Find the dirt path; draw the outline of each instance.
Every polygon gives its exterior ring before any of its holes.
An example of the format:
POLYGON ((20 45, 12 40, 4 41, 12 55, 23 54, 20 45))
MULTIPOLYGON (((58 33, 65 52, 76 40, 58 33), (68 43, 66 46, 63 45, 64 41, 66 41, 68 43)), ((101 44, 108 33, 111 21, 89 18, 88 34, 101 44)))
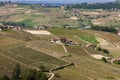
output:
POLYGON ((63 48, 66 53, 68 53, 68 51, 64 45, 65 44, 62 44, 63 48))
POLYGON ((102 59, 103 57, 107 59, 109 57, 104 56, 100 54, 92 54, 91 56, 96 59, 102 59))
POLYGON ((47 80, 53 80, 55 75, 55 74, 51 72, 49 74, 52 76, 47 80))

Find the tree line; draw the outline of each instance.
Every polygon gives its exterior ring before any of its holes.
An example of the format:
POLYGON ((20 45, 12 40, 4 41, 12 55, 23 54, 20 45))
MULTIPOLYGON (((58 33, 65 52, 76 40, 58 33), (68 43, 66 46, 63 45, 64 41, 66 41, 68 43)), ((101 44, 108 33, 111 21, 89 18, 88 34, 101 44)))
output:
POLYGON ((20 26, 24 28, 31 28, 33 27, 22 22, 7 22, 3 21, 2 24, 6 26, 8 25, 13 26, 20 26))
POLYGON ((118 33, 118 29, 117 31, 114 27, 102 26, 91 26, 91 28, 89 29, 94 30, 107 32, 118 33))
POLYGON ((79 8, 86 9, 100 9, 107 10, 116 9, 120 9, 120 3, 113 2, 110 2, 106 3, 97 3, 91 4, 87 3, 75 4, 70 4, 66 5, 66 9, 69 10, 73 8, 81 9, 79 8))
POLYGON ((0 6, 4 6, 6 4, 4 2, 0 2, 0 6))
POLYGON ((38 71, 34 70, 28 70, 23 73, 22 69, 21 71, 21 66, 18 64, 15 65, 17 66, 13 69, 12 73, 12 77, 7 76, 9 75, 5 75, 1 78, 0 79, 1 80, 47 80, 48 79, 46 74, 41 70, 38 71), (21 77, 21 75, 22 75, 22 76, 21 77))

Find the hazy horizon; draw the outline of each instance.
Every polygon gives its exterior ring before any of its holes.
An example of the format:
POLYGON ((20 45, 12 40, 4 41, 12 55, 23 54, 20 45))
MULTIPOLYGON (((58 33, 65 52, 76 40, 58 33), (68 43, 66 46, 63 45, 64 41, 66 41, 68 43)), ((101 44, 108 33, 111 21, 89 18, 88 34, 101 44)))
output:
MULTIPOLYGON (((87 2, 92 3, 101 2, 99 3, 107 2, 111 2, 116 0, 11 0, 10 1, 15 2, 41 2, 54 3, 80 3, 87 2)), ((8 1, 10 0, 1 0, 0 1, 8 1)))

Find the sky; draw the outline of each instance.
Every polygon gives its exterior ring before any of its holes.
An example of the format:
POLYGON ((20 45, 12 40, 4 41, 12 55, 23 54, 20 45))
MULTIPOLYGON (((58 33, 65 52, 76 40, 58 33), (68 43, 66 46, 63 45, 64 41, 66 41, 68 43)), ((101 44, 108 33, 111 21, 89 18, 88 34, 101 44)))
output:
MULTIPOLYGON (((80 3, 87 2, 91 3, 96 2, 107 2, 116 1, 114 0, 10 0, 13 1, 34 1, 47 2, 56 2, 60 3, 58 2, 67 3, 80 3)), ((1 1, 9 1, 7 0, 0 0, 1 1)))

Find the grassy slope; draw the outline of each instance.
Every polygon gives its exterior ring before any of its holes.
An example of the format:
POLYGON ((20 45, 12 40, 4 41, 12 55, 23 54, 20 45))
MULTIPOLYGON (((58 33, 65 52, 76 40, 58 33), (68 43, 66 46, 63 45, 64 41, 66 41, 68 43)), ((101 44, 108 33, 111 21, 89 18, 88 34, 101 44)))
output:
POLYGON ((50 56, 43 53, 30 48, 26 47, 27 44, 32 42, 33 41, 40 41, 40 39, 38 39, 39 37, 28 33, 23 31, 9 31, 5 32, 0 32, 0 57, 1 66, 0 66, 2 70, 0 73, 1 75, 1 72, 5 72, 6 75, 7 72, 5 71, 9 71, 9 70, 11 71, 16 62, 17 64, 18 62, 18 61, 23 63, 29 65, 33 66, 38 67, 41 65, 45 65, 47 69, 50 69, 57 66, 64 64, 65 64, 67 63, 56 58, 50 56), (32 39, 31 41, 27 42, 25 42, 23 38, 26 36, 30 36, 32 39), (1 55, 5 55, 6 57, 3 57, 1 55), (8 57, 9 58, 8 60, 5 58, 8 57), (14 58, 17 61, 13 61, 14 58), (11 64, 12 63, 14 64, 11 64), (9 65, 10 64, 12 65, 9 65), (5 69, 2 69, 3 68, 5 69))
MULTIPOLYGON (((33 11, 32 9, 29 9, 29 6, 21 6, 23 5, 19 6, 16 8, 24 8, 23 10, 21 9, 19 10, 19 14, 17 13, 15 14, 17 15, 13 15, 6 19, 3 20, 5 21, 9 21, 18 22, 22 22, 28 25, 34 26, 45 25, 51 25, 53 26, 62 27, 62 26, 67 24, 73 26, 79 26, 79 22, 77 21, 72 20, 68 18, 64 18, 62 17, 66 14, 63 14, 68 12, 66 11, 63 10, 63 11, 58 8, 40 8, 36 10, 33 11), (31 13, 24 13, 27 11, 31 11, 33 12, 31 13), (60 17, 62 18, 59 18, 60 17)), ((18 12, 18 10, 15 8, 10 8, 11 11, 13 9, 14 12, 12 13, 18 12)), ((8 14, 10 13, 5 13, 8 14)))
POLYGON ((83 43, 85 42, 81 41, 74 37, 75 36, 79 37, 86 41, 90 42, 94 44, 97 44, 98 42, 95 38, 95 36, 87 33, 88 32, 83 32, 82 30, 72 29, 58 28, 53 28, 55 29, 50 29, 49 31, 56 34, 57 36, 62 37, 66 37, 71 39, 76 42, 81 43, 82 42, 83 43), (87 36, 87 37, 86 38, 86 36, 87 36))
POLYGON ((99 43, 95 38, 95 36, 80 36, 81 39, 91 43, 94 44, 98 44, 99 43))
MULTIPOLYGON (((76 63, 76 66, 74 67, 64 68, 66 69, 59 71, 54 72, 58 74, 61 76, 61 80, 65 80, 63 79, 67 80, 70 79, 68 80, 73 80, 74 77, 76 77, 76 80, 89 80, 98 79, 113 80, 119 80, 120 77, 119 76, 120 71, 119 68, 115 67, 115 66, 110 64, 106 64, 98 60, 94 59, 87 54, 80 46, 68 46, 66 47, 68 51, 68 52, 73 56, 64 58, 65 61, 72 62, 76 63), (73 75, 74 74, 76 75, 73 75), (73 77, 70 77, 71 76, 73 77)), ((87 33, 83 31, 80 30, 80 31, 73 29, 64 29, 58 28, 60 29, 52 29, 48 31, 50 31, 58 36, 65 36, 70 38, 70 36, 76 35, 80 36, 81 35, 86 35, 87 33)), ((92 50, 91 48, 91 52, 94 52, 96 55, 96 51, 92 51, 92 50)), ((88 35, 90 35, 89 33, 88 35)), ((120 67, 119 65, 118 67, 120 67)), ((57 76, 56 79, 57 80, 57 76)))

